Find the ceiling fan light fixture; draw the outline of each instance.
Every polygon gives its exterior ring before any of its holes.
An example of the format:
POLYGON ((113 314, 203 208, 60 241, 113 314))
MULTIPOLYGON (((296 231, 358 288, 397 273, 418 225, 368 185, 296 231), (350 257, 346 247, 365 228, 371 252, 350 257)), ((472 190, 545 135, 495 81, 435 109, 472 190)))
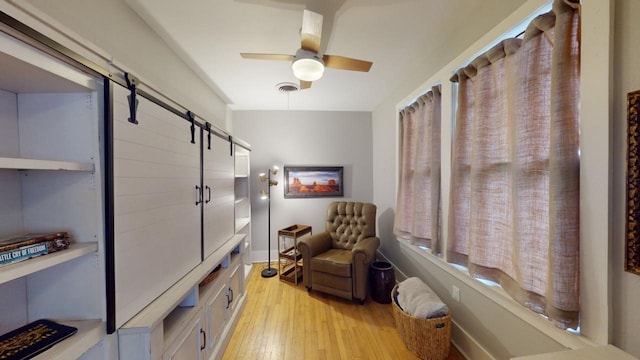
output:
POLYGON ((322 77, 324 70, 324 64, 320 58, 314 53, 300 49, 296 54, 295 59, 292 64, 292 69, 295 77, 303 81, 316 81, 322 77))

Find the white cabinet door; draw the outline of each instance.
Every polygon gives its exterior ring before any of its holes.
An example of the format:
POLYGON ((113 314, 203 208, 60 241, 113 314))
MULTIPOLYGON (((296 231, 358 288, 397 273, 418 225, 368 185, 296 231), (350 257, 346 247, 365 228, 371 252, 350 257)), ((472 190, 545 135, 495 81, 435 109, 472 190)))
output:
POLYGON ((202 353, 205 347, 203 342, 204 337, 202 329, 202 316, 201 314, 190 321, 188 324, 180 334, 166 349, 164 357, 165 360, 199 360, 203 358, 202 353))
POLYGON ((131 93, 126 89, 114 84, 113 89, 113 221, 115 290, 115 328, 119 327, 140 311, 201 262, 200 150, 199 135, 191 142, 191 123, 138 95, 137 124, 129 122, 130 114, 127 96, 131 93))
POLYGON ((203 258, 207 257, 233 236, 235 231, 234 206, 235 199, 234 184, 234 158, 231 153, 231 142, 212 134, 210 150, 207 137, 204 137, 203 151, 204 175, 203 181, 204 231, 203 247, 204 251, 203 258))
POLYGON ((227 304, 227 288, 226 283, 221 283, 210 298, 206 301, 206 307, 208 327, 207 338, 208 351, 213 351, 221 338, 221 335, 226 324, 226 319, 225 315, 227 304))
POLYGON ((237 302, 235 300, 241 297, 244 290, 243 287, 243 266, 240 266, 238 263, 233 269, 229 277, 228 295, 229 299, 229 304, 227 312, 227 317, 229 317, 233 311, 237 302))

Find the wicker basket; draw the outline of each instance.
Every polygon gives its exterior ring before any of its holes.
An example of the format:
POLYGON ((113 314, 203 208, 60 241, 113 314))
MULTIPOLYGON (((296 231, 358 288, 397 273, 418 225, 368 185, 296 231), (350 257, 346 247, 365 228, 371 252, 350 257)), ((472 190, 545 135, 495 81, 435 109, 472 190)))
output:
POLYGON ((451 313, 443 317, 431 319, 427 319, 414 317, 404 312, 398 305, 396 301, 397 289, 397 284, 391 291, 394 317, 396 322, 397 331, 408 349, 422 359, 437 360, 443 360, 447 358, 450 350, 451 330, 451 313))

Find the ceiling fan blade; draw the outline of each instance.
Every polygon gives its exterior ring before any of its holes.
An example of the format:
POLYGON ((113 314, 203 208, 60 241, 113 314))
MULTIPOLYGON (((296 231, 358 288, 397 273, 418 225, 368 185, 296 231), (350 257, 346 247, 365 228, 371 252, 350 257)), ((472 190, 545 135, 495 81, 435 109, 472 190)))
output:
POLYGON ((301 48, 310 51, 317 53, 320 48, 323 20, 323 16, 317 13, 305 9, 303 12, 303 18, 301 32, 301 48))
POLYGON ((323 60, 326 67, 344 70, 360 71, 364 72, 368 72, 373 64, 372 62, 333 55, 324 55, 323 60))
POLYGON ((293 55, 275 54, 270 54, 250 53, 240 53, 241 57, 246 59, 267 60, 274 60, 293 61, 294 57, 293 55))
POLYGON ((300 90, 302 90, 307 89, 311 87, 312 83, 311 81, 306 81, 300 80, 300 90))

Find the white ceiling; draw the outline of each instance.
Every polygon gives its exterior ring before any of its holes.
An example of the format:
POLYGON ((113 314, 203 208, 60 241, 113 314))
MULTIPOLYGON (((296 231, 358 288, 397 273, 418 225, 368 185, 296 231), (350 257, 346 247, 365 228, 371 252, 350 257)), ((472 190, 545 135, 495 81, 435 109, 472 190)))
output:
MULTIPOLYGON (((526 0, 305 0, 274 0, 127 0, 128 4, 198 73, 208 82, 233 109, 372 111, 397 87, 400 80, 408 76, 407 72, 412 59, 425 59, 433 49, 441 49, 451 37, 460 36, 469 20, 490 17, 500 20, 526 0), (243 52, 286 54, 294 54, 300 46, 299 32, 302 20, 302 11, 305 7, 324 15, 324 23, 321 50, 325 47, 324 53, 373 61, 370 73, 326 69, 324 76, 308 89, 287 95, 278 91, 276 85, 283 82, 297 82, 291 71, 290 63, 283 61, 267 61, 242 59, 239 54, 243 52)), ((477 40, 482 34, 464 34, 477 40)))

